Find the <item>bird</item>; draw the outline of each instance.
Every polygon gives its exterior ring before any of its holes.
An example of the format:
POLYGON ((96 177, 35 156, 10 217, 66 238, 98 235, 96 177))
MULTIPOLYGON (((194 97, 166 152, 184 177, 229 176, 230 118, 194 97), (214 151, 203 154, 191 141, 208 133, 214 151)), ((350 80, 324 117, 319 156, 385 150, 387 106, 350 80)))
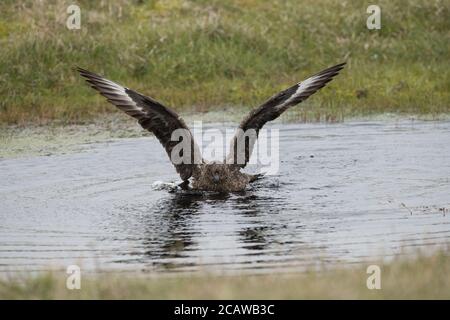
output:
POLYGON ((93 89, 97 91, 116 107, 137 120, 143 128, 153 133, 165 149, 182 181, 180 188, 185 189, 203 191, 211 191, 224 193, 244 191, 248 185, 257 180, 261 175, 249 174, 241 171, 248 163, 260 129, 268 122, 277 118, 287 110, 307 99, 333 79, 344 68, 346 61, 325 69, 290 87, 274 95, 258 107, 252 110, 241 122, 230 144, 230 150, 224 161, 208 161, 202 158, 200 150, 194 139, 192 134, 185 122, 174 110, 151 98, 87 70, 77 67, 79 73, 93 89), (193 152, 183 154, 186 156, 183 161, 174 161, 172 155, 179 141, 172 140, 172 134, 176 129, 184 133, 182 140, 190 144, 193 152), (245 134, 251 132, 250 136, 245 134))

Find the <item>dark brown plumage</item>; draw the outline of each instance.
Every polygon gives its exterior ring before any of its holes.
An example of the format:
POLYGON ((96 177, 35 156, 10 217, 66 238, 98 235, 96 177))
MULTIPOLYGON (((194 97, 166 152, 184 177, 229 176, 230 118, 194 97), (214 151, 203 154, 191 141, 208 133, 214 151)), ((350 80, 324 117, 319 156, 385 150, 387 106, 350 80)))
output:
POLYGON ((239 164, 243 168, 248 162, 260 129, 268 122, 277 118, 285 111, 291 107, 305 100, 310 96, 323 87, 336 76, 346 63, 342 63, 326 69, 286 89, 271 97, 259 107, 251 111, 243 120, 240 124, 238 129, 232 141, 230 152, 227 158, 227 163, 238 163, 238 156, 243 157, 245 161, 239 164), (243 132, 247 132, 249 130, 254 130, 255 136, 249 140, 249 144, 242 145, 241 151, 236 144, 237 139, 239 139, 243 132))
MULTIPOLYGON (((78 67, 80 73, 92 87, 98 91, 111 103, 129 115, 137 119, 140 125, 145 129, 153 133, 164 147, 170 158, 172 150, 179 141, 171 141, 172 132, 177 129, 185 129, 191 136, 191 140, 193 144, 193 149, 192 156, 200 156, 200 151, 198 147, 195 143, 189 129, 182 118, 174 111, 151 98, 140 94, 130 89, 121 86, 96 74, 78 67)), ((186 180, 191 177, 196 163, 202 162, 202 159, 192 159, 191 164, 174 164, 175 167, 182 180, 186 180)))
POLYGON ((231 143, 231 149, 223 163, 209 163, 202 158, 199 148, 195 142, 191 132, 181 117, 174 111, 151 98, 134 91, 86 70, 78 68, 80 75, 84 77, 89 84, 110 102, 129 115, 137 119, 140 125, 145 129, 153 133, 164 147, 170 159, 174 147, 180 142, 171 140, 172 133, 178 129, 183 129, 187 136, 181 138, 191 140, 192 153, 189 160, 181 163, 174 163, 175 168, 186 186, 188 181, 192 177, 192 189, 225 192, 243 191, 249 183, 256 179, 256 176, 240 172, 248 163, 260 129, 269 121, 276 119, 285 111, 291 107, 305 100, 333 79, 346 64, 342 63, 335 66, 328 68, 289 88, 273 96, 259 107, 250 112, 248 116, 241 122, 231 143), (247 139, 245 143, 237 143, 243 139, 246 135, 247 139))

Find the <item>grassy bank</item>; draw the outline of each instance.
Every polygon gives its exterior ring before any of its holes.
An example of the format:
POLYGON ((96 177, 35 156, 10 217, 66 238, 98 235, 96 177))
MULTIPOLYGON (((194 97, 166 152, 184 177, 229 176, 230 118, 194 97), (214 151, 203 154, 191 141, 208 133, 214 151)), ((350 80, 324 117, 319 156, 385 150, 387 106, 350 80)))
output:
POLYGON ((72 1, 17 1, 4 0, 0 4, 0 123, 44 122, 56 119, 68 122, 87 120, 116 110, 86 86, 72 68, 77 65, 90 69, 151 96, 181 111, 248 109, 257 105, 276 92, 323 68, 345 60, 349 63, 342 75, 327 88, 296 110, 299 120, 338 120, 346 116, 388 112, 423 114, 440 114, 450 112, 450 71, 447 64, 450 59, 450 0, 422 1, 381 0, 377 2, 382 10, 382 30, 367 30, 366 1, 304 0, 272 1, 238 0, 227 1, 179 0, 157 1, 77 1, 81 9, 81 30, 66 29, 67 7, 72 1))
POLYGON ((442 251, 431 256, 421 256, 414 260, 406 260, 399 258, 388 264, 381 265, 381 290, 368 290, 366 284, 367 276, 366 267, 342 268, 319 272, 311 272, 291 274, 276 274, 245 276, 219 276, 215 275, 191 276, 160 276, 150 277, 142 275, 132 276, 119 276, 102 274, 95 276, 82 276, 81 290, 68 290, 65 283, 67 275, 63 272, 43 274, 36 276, 15 276, 0 278, 0 299, 158 299, 313 299, 342 299, 346 298, 365 299, 450 299, 450 258, 447 251, 442 251))

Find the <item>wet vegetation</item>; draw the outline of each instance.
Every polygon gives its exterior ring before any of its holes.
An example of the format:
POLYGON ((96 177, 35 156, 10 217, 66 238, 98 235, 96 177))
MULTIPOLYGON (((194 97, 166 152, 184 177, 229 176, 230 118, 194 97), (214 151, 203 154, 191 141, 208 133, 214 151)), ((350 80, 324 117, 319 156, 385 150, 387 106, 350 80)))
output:
POLYGON ((302 121, 315 120, 338 121, 347 116, 387 113, 439 115, 450 111, 450 71, 447 64, 450 59, 450 0, 422 1, 378 0, 382 11, 381 30, 366 29, 366 1, 302 0, 275 0, 189 1, 179 0, 157 1, 77 1, 81 8, 81 30, 66 29, 68 3, 64 1, 18 1, 5 0, 0 2, 0 124, 44 123, 57 119, 65 123, 92 120, 101 115, 118 111, 85 85, 74 70, 75 65, 84 67, 151 96, 182 112, 227 111, 244 111, 257 105, 278 91, 325 67, 344 61, 348 62, 347 68, 333 83, 288 115, 302 121))

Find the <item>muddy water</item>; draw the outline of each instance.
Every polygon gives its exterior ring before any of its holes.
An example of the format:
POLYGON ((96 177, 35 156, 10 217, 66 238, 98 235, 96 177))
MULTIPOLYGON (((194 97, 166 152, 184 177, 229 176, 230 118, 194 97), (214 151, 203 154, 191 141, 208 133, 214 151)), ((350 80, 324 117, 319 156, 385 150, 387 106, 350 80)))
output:
POLYGON ((373 262, 400 254, 408 255, 420 249, 427 251, 448 244, 450 227, 450 122, 353 122, 341 124, 275 125, 280 131, 281 163, 279 175, 265 178, 244 193, 227 195, 172 193, 152 188, 154 181, 175 181, 177 177, 162 148, 154 138, 148 137, 116 140, 112 142, 85 145, 79 153, 0 160, 0 271, 31 270, 44 270, 76 263, 88 270, 135 270, 156 271, 227 270, 250 271, 297 270, 313 266, 373 262))

